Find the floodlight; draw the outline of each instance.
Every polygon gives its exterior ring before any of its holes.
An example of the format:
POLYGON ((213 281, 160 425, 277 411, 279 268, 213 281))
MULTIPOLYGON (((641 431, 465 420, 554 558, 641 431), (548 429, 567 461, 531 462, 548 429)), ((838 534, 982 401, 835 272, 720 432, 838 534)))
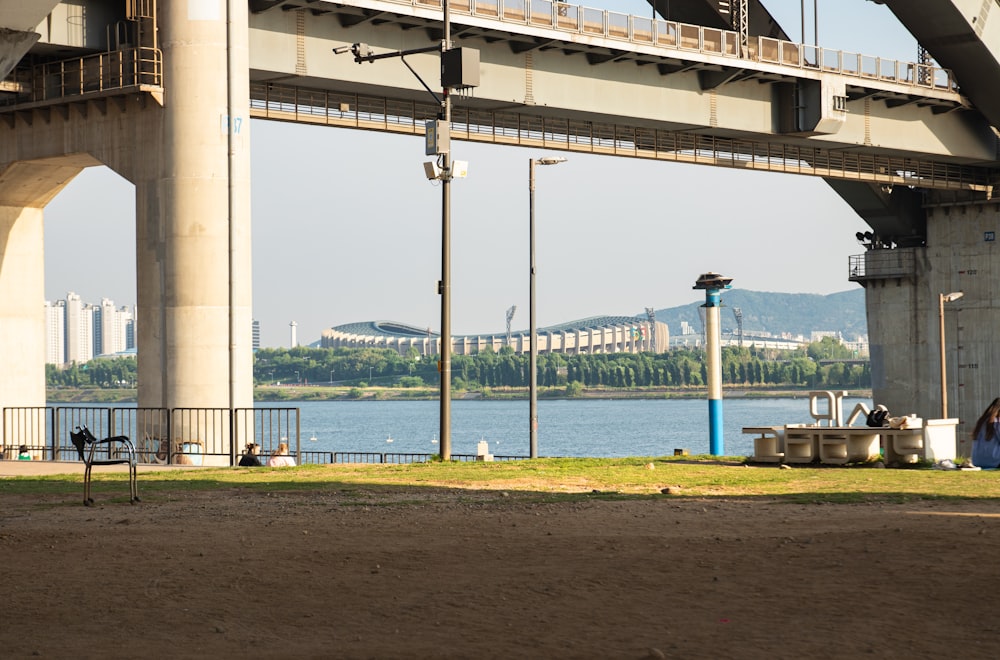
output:
POLYGON ((442 171, 435 161, 428 161, 423 164, 425 173, 428 180, 435 180, 440 178, 442 171))

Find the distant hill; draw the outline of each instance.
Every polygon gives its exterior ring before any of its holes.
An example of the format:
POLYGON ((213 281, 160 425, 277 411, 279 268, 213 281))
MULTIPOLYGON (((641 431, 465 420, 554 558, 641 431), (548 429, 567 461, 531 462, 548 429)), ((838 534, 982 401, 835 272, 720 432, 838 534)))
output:
MULTIPOLYGON (((861 335, 867 335, 864 289, 857 289, 827 295, 762 292, 734 289, 722 293, 721 329, 724 336, 733 333, 738 329, 733 308, 741 308, 744 336, 766 332, 776 335, 785 332, 808 337, 814 331, 839 331, 845 339, 852 340, 861 335)), ((682 321, 687 321, 697 331, 703 330, 699 309, 704 301, 656 311, 656 320, 667 323, 672 336, 679 335, 682 321)))

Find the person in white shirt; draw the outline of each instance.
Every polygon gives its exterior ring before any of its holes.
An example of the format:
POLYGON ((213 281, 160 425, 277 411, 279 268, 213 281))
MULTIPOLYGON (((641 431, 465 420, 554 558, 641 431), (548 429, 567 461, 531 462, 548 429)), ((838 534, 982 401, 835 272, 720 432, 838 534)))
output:
POLYGON ((289 448, 287 442, 280 442, 278 445, 276 450, 269 459, 267 465, 270 467, 295 466, 296 464, 294 458, 289 455, 289 448))

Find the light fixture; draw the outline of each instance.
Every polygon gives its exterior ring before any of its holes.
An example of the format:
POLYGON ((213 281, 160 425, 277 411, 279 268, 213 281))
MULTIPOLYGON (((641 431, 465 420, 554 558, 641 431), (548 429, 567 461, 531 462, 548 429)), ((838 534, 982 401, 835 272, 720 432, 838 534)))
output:
POLYGON ((534 169, 536 165, 554 165, 567 161, 564 157, 549 156, 536 159, 529 159, 529 303, 529 458, 537 458, 537 429, 538 425, 537 402, 537 339, 535 293, 535 277, 536 273, 535 252, 535 180, 534 169))
POLYGON ((946 376, 945 328, 944 317, 944 304, 956 301, 960 299, 964 296, 964 292, 959 291, 946 294, 939 294, 939 317, 940 339, 940 369, 941 391, 941 419, 948 419, 947 385, 946 376))

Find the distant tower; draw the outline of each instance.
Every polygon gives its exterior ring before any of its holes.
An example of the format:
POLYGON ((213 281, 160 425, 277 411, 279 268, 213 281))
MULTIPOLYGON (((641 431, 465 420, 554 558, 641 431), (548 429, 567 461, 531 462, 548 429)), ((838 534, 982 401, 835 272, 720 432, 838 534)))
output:
POLYGON ((298 346, 297 337, 297 324, 294 320, 289 323, 290 329, 290 348, 294 348, 298 346))
POLYGON ((738 347, 743 349, 743 315, 740 307, 733 307, 733 313, 737 322, 738 340, 738 347))
POLYGON ((651 349, 647 347, 647 350, 658 351, 656 340, 655 308, 651 307, 646 307, 645 310, 650 326, 649 341, 650 341, 651 349))
POLYGON ((512 345, 512 341, 511 324, 513 318, 516 311, 516 305, 512 305, 506 312, 506 331, 507 345, 510 346, 512 345))

